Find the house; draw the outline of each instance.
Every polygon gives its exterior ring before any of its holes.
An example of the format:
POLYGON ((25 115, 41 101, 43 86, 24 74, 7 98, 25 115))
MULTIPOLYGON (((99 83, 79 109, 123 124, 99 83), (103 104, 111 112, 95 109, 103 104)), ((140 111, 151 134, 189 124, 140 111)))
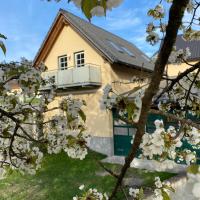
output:
MULTIPOLYGON (((200 61, 200 41, 198 40, 187 41, 181 36, 183 35, 178 35, 176 41, 175 45, 177 50, 181 49, 185 50, 183 49, 189 48, 191 53, 191 55, 187 60, 187 62, 191 64, 195 64, 196 62, 200 61)), ((184 71, 188 68, 191 67, 185 63, 181 63, 183 64, 170 64, 166 67, 166 71, 169 77, 173 77, 178 75, 180 73, 184 71)))
MULTIPOLYGON (((90 147, 97 151, 108 155, 119 154, 124 154, 125 150, 122 148, 124 141, 115 140, 119 134, 129 137, 134 134, 135 129, 131 127, 118 126, 114 124, 112 112, 101 109, 100 103, 103 93, 103 89, 106 84, 112 84, 115 90, 120 93, 132 89, 138 85, 135 83, 128 84, 132 77, 141 75, 148 78, 153 70, 153 65, 148 57, 135 46, 131 43, 74 15, 64 10, 60 10, 55 19, 34 60, 34 66, 38 66, 42 62, 48 67, 48 71, 43 74, 44 77, 53 77, 57 86, 57 95, 56 100, 52 102, 51 106, 57 105, 62 97, 72 93, 75 98, 85 99, 87 106, 84 110, 87 117, 86 124, 88 131, 92 137, 90 147)), ((48 91, 48 86, 42 89, 48 91)), ((129 149, 125 145, 124 148, 129 149)))

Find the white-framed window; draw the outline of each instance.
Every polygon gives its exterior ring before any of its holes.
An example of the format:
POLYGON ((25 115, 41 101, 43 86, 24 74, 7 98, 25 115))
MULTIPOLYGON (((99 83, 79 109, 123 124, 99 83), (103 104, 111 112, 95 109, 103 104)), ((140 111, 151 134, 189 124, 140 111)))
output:
POLYGON ((85 59, 84 52, 82 51, 80 52, 78 52, 74 54, 75 58, 75 66, 78 67, 83 67, 85 64, 85 59))
POLYGON ((68 60, 67 55, 62 55, 64 56, 59 56, 58 58, 58 62, 59 68, 60 70, 64 70, 67 69, 68 65, 68 60))

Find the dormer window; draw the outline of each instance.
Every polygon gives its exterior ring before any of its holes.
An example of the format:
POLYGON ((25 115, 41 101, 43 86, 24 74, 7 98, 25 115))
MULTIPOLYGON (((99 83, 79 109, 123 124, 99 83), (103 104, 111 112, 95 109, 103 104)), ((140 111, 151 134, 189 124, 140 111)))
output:
POLYGON ((124 51, 125 52, 130 56, 133 57, 135 57, 134 53, 125 47, 121 47, 124 51))
POLYGON ((63 55, 63 56, 58 57, 58 61, 59 69, 62 70, 66 70, 68 66, 68 60, 67 55, 63 55))
POLYGON ((83 67, 85 64, 85 60, 84 51, 80 51, 82 52, 78 52, 74 54, 75 56, 75 66, 78 67, 83 67))
POLYGON ((111 46, 111 47, 120 52, 123 53, 123 49, 117 44, 110 40, 107 40, 107 41, 111 46))

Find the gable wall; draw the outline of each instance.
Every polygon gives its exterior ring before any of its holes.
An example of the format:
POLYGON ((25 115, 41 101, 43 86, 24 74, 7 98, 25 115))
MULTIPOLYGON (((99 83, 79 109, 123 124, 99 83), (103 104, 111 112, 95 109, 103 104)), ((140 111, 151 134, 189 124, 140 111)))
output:
POLYGON ((58 68, 58 57, 64 55, 65 55, 69 56, 68 61, 68 66, 72 68, 75 64, 74 57, 74 53, 77 52, 84 50, 85 54, 85 63, 89 63, 94 64, 101 66, 103 60, 95 50, 84 40, 68 25, 65 25, 58 36, 53 46, 44 61, 47 67, 48 65, 48 70, 57 70, 58 68))

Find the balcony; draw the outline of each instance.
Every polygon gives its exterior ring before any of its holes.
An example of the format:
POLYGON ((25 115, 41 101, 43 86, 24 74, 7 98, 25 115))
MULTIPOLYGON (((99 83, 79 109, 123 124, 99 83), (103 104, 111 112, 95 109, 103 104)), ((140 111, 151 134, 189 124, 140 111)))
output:
MULTIPOLYGON (((93 64, 86 64, 82 67, 71 67, 65 70, 50 70, 42 74, 43 78, 46 79, 53 78, 54 80, 54 85, 56 85, 57 89, 62 89, 78 87, 97 87, 101 85, 101 67, 93 64)), ((40 89, 42 90, 46 90, 50 89, 51 84, 47 84, 40 89)))

